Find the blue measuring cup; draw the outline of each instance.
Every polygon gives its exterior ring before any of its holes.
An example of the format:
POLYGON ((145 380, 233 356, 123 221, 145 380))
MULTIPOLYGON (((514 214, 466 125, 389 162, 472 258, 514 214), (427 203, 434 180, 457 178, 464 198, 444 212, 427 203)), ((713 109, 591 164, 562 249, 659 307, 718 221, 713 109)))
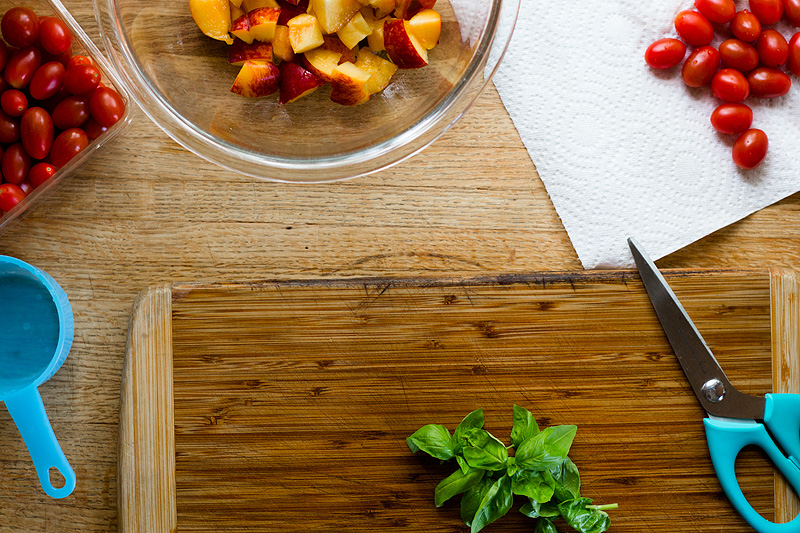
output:
POLYGON ((53 278, 43 271, 15 258, 0 255, 0 314, 3 318, 3 326, 0 330, 0 401, 4 402, 28 449, 42 487, 46 494, 54 498, 64 498, 73 492, 76 482, 75 475, 62 451, 49 422, 37 387, 54 375, 64 362, 71 348, 74 332, 74 317, 66 294, 53 278), (62 488, 54 488, 49 474, 52 468, 58 470, 67 482, 62 488))

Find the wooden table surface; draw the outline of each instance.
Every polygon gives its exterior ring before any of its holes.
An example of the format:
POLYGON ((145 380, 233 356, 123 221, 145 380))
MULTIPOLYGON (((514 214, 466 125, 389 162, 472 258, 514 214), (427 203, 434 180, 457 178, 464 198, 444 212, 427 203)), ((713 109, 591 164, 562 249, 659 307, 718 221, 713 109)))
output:
MULTIPOLYGON (((68 292, 75 312, 76 330, 72 352, 61 370, 40 389, 53 426, 79 480, 75 491, 67 500, 50 500, 41 490, 28 454, 5 409, 0 412, 0 531, 116 531, 116 453, 120 379, 130 308, 137 293, 151 284, 168 281, 455 274, 573 270, 582 268, 532 163, 494 89, 490 87, 472 111, 442 138, 414 159, 379 174, 339 184, 292 186, 259 181, 222 170, 181 148, 140 113, 128 132, 22 221, 0 237, 0 254, 14 256, 47 270, 68 292)), ((712 235, 658 262, 661 267, 788 267, 800 265, 800 193, 712 235)), ((64 2, 93 36, 97 34, 90 1, 70 0, 64 2)))

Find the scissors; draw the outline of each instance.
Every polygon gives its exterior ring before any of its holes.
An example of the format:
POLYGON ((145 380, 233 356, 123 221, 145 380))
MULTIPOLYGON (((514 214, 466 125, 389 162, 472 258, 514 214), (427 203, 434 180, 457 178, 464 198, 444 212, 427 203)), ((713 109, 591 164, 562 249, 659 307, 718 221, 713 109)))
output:
POLYGON ((742 517, 759 533, 800 533, 800 516, 784 524, 770 522, 754 510, 745 497, 736 478, 735 459, 745 446, 754 445, 761 448, 794 488, 795 493, 800 493, 800 394, 767 394, 764 398, 745 394, 734 388, 681 304, 653 262, 633 239, 627 239, 645 288, 667 337, 695 394, 709 416, 703 420, 712 463, 725 494, 742 517))

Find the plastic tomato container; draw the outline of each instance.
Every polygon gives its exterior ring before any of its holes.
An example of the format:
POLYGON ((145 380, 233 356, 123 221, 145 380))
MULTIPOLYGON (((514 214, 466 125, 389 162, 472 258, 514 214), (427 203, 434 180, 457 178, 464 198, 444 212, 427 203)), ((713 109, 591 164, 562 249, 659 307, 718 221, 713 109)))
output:
MULTIPOLYGON (((0 16, 15 6, 21 6, 31 8, 40 16, 55 16, 64 21, 73 33, 73 55, 77 54, 91 57, 102 74, 102 83, 118 92, 125 103, 125 112, 121 119, 62 167, 47 181, 35 189, 15 207, 0 216, 0 234, 11 225, 64 183, 66 179, 74 175, 94 154, 122 132, 131 122, 132 103, 129 95, 118 76, 96 46, 59 0, 30 0, 26 1, 0 0, 0 16)), ((31 107, 36 105, 31 101, 31 107)))

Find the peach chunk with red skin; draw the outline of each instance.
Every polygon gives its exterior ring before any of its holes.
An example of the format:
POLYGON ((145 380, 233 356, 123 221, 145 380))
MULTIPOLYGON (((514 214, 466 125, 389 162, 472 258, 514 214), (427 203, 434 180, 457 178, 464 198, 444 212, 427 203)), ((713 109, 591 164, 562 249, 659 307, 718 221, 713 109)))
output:
POLYGON ((428 56, 427 51, 411 31, 409 22, 401 19, 390 19, 385 22, 384 29, 384 46, 391 60, 401 69, 411 69, 425 67, 428 63, 428 56))
POLYGON ((278 90, 280 86, 280 72, 278 67, 270 61, 246 61, 242 67, 231 88, 231 92, 248 97, 260 97, 272 94, 278 90))
POLYGON ((240 66, 249 61, 273 61, 273 46, 269 43, 255 41, 249 44, 236 38, 233 44, 228 49, 228 60, 230 64, 240 66))
POLYGON ((407 19, 423 9, 430 9, 434 7, 436 0, 396 0, 396 6, 394 14, 399 18, 407 19))
POLYGON ((280 14, 280 8, 262 7, 248 12, 248 21, 250 28, 250 33, 254 40, 264 42, 271 42, 274 37, 278 19, 280 14))
POLYGON ((370 95, 367 86, 370 77, 369 73, 349 62, 346 62, 335 67, 332 72, 331 77, 331 100, 342 105, 353 106, 361 104, 369 100, 370 95))
POLYGON ((423 9, 412 17, 409 21, 409 29, 423 47, 427 50, 433 49, 438 43, 441 33, 441 16, 435 10, 429 9, 423 9))
POLYGON ((280 83, 280 88, 279 103, 284 104, 293 102, 300 98, 313 92, 319 87, 325 84, 323 80, 296 63, 284 61, 280 64, 279 68, 281 76, 280 83))

